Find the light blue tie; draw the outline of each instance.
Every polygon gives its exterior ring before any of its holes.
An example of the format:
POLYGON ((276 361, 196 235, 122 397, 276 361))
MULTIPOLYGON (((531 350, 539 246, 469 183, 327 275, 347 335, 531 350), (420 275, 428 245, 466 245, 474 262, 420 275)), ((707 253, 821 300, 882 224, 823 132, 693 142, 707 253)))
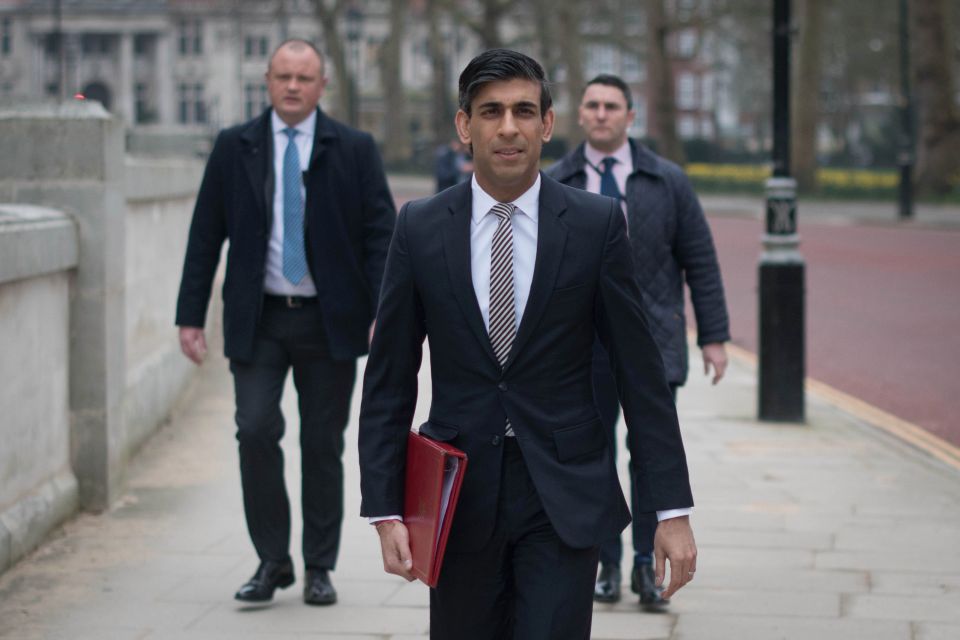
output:
POLYGON ((283 249, 283 276, 293 284, 299 284, 307 273, 307 266, 304 233, 304 200, 301 192, 302 180, 299 155, 295 140, 298 130, 291 128, 286 128, 282 131, 289 137, 283 160, 283 222, 284 226, 283 249))

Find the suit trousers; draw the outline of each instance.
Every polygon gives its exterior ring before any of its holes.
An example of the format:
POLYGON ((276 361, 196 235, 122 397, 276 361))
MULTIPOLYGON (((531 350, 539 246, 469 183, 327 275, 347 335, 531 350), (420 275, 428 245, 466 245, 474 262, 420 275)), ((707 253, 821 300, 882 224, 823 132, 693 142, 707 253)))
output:
POLYGON ((302 552, 306 567, 333 570, 337 559, 343 510, 343 479, 342 454, 356 367, 355 360, 335 360, 330 357, 318 304, 307 304, 298 308, 289 308, 282 302, 266 297, 264 303, 251 362, 231 360, 236 400, 236 422, 245 515, 250 536, 260 560, 284 561, 290 557, 290 508, 284 480, 284 459, 280 444, 286 426, 280 405, 287 372, 292 369, 300 416, 301 492, 303 523, 302 552))
MULTIPOLYGON (((430 592, 430 638, 435 640, 588 640, 590 636, 593 586, 598 548, 576 549, 568 546, 558 537, 544 510, 515 438, 507 436, 504 440, 504 455, 494 533, 484 548, 474 553, 447 552, 437 587, 430 592)), ((461 503, 460 509, 470 507, 461 503)))
MULTIPOLYGON (((612 373, 608 356, 599 343, 595 343, 592 376, 595 401, 608 436, 611 448, 616 457, 616 428, 620 411, 619 400, 615 379, 612 373)), ((640 559, 653 553, 655 534, 658 522, 655 512, 641 512, 637 503, 637 492, 634 486, 632 465, 629 470, 630 476, 630 493, 632 521, 631 526, 634 554, 634 564, 640 559)), ((611 564, 621 566, 623 551, 622 539, 618 536, 601 544, 599 559, 601 565, 611 564)), ((675 402, 678 385, 669 383, 675 402)))

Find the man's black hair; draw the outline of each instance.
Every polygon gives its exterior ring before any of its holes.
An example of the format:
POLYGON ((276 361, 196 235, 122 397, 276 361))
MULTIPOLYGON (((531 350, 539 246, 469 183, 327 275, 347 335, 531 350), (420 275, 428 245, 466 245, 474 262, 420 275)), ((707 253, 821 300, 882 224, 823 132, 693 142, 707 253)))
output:
POLYGON ((490 49, 477 56, 468 64, 459 77, 459 108, 470 116, 472 102, 483 86, 491 82, 515 79, 524 79, 539 83, 541 89, 540 102, 541 117, 545 117, 552 104, 552 99, 542 66, 534 59, 521 53, 507 49, 490 49))
POLYGON ((597 84, 614 87, 620 90, 624 95, 626 102, 628 111, 633 108, 632 96, 629 86, 618 76, 611 74, 601 74, 596 76, 587 83, 585 89, 592 85, 597 84))

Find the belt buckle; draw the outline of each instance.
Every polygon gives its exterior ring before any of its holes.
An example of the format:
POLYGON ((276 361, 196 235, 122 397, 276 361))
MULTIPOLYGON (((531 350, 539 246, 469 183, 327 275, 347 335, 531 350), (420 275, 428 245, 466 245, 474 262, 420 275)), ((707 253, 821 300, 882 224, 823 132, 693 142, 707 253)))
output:
POLYGON ((300 298, 293 296, 285 296, 285 300, 287 308, 296 309, 301 308, 303 305, 302 301, 300 298))

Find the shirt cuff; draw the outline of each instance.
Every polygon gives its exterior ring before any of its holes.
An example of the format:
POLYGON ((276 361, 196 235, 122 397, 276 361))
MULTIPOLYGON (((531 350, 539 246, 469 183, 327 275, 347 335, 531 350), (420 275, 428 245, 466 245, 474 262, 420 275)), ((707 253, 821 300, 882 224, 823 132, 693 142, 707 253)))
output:
POLYGON ((658 522, 678 517, 689 516, 692 512, 692 508, 681 508, 679 509, 673 509, 656 512, 657 516, 658 522))
POLYGON ((403 520, 402 516, 398 515, 389 515, 387 516, 368 517, 369 524, 375 524, 382 521, 391 520, 397 520, 402 522, 403 520))

